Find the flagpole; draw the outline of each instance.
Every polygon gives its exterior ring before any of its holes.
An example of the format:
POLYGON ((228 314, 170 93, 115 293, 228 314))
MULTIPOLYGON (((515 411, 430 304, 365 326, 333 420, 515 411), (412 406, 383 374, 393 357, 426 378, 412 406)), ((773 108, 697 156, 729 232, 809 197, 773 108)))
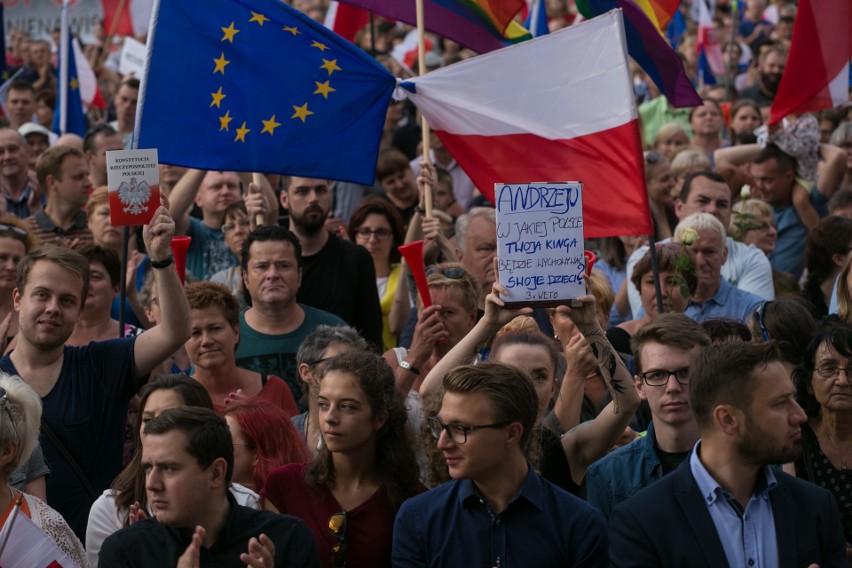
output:
MULTIPOLYGON (((425 60, 425 32, 423 0, 416 0, 416 11, 418 42, 418 58, 419 76, 424 75, 426 71, 425 60)), ((422 156, 424 160, 431 161, 430 135, 430 129, 427 120, 421 113, 422 156)), ((424 191, 424 201, 425 217, 432 217, 432 190, 429 188, 424 191)))
MULTIPOLYGON (((730 100, 731 89, 735 89, 736 71, 738 67, 738 61, 734 61, 734 53, 733 46, 737 44, 736 40, 738 27, 739 13, 737 0, 733 0, 731 6, 732 10, 731 37, 731 48, 729 49, 728 66, 728 83, 725 94, 725 100, 730 100)), ((732 144, 735 141, 731 140, 732 144)))
POLYGON ((61 15, 60 45, 59 49, 60 61, 59 93, 60 105, 60 115, 59 124, 60 134, 64 135, 67 131, 68 95, 68 77, 69 73, 68 64, 68 60, 69 56, 68 51, 70 43, 68 20, 68 0, 63 0, 61 15))

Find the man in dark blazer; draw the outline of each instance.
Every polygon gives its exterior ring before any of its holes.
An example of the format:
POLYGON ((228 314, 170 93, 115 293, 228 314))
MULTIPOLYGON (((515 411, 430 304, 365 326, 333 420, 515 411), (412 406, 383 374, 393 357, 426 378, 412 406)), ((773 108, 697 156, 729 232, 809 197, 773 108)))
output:
POLYGON ((776 567, 847 567, 844 539, 836 502, 827 490, 774 470, 768 466, 793 461, 802 451, 800 426, 807 417, 795 400, 795 387, 780 362, 780 354, 775 342, 755 343, 732 342, 708 347, 691 363, 689 400, 702 435, 691 456, 673 473, 613 509, 610 522, 610 563, 617 567, 776 567))

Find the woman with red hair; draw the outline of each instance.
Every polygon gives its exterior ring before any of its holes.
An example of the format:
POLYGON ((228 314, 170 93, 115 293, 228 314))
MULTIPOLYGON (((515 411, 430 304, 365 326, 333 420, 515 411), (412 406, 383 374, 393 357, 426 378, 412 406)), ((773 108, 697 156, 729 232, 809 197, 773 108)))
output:
POLYGON ((233 481, 257 491, 263 487, 268 474, 273 468, 292 463, 300 464, 307 462, 309 456, 306 444, 297 430, 292 424, 286 412, 274 404, 263 400, 253 399, 229 406, 223 415, 230 429, 234 446, 234 462, 233 481))

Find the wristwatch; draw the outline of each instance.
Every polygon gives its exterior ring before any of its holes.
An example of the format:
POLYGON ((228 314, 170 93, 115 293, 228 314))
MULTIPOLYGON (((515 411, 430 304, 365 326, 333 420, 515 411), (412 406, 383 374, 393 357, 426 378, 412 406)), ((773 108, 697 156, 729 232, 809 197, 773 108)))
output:
POLYGON ((400 367, 416 375, 420 375, 420 370, 415 367, 406 361, 404 360, 399 363, 400 367))
POLYGON ((152 268, 157 269, 162 269, 166 268, 170 266, 174 263, 174 255, 170 252, 167 258, 163 260, 157 261, 150 259, 150 263, 152 268))

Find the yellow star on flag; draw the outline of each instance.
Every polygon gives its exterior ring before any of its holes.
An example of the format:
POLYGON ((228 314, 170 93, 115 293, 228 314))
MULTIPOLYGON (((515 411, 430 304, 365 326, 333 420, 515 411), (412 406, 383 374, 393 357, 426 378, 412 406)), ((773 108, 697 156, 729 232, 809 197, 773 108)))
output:
POLYGON ((322 83, 315 81, 317 88, 312 94, 321 94, 327 101, 329 92, 334 92, 337 90, 329 86, 330 81, 326 81, 322 83))
POLYGON ((76 78, 72 78, 69 83, 69 87, 73 90, 78 88, 79 84, 78 79, 76 78))
POLYGON ((234 142, 238 141, 245 142, 245 137, 248 132, 252 131, 246 127, 246 122, 244 121, 240 127, 236 131, 236 136, 234 142))
POLYGON ((235 35, 241 31, 234 28, 235 22, 234 24, 233 20, 227 28, 223 27, 220 29, 223 31, 224 35, 221 41, 228 41, 232 44, 235 35))
POLYGON ((343 71, 337 64, 337 59, 329 60, 323 59, 324 64, 319 67, 328 71, 329 77, 335 71, 343 71))
POLYGON ((295 112, 291 117, 291 119, 297 118, 301 119, 304 124, 307 116, 314 114, 314 112, 310 111, 307 107, 308 103, 304 103, 302 106, 298 106, 294 105, 293 106, 295 112))
POLYGON ((224 58, 224 52, 222 52, 219 58, 213 60, 215 64, 214 74, 218 72, 224 75, 225 73, 225 67, 231 62, 224 58))
POLYGON ((210 107, 217 106, 215 107, 220 108, 221 101, 228 95, 222 94, 222 87, 220 86, 217 92, 211 94, 213 100, 210 105, 210 107))
POLYGON ((295 27, 286 26, 282 28, 282 29, 292 34, 294 36, 299 35, 302 33, 295 27))
POLYGON ((267 21, 269 21, 269 18, 261 14, 251 11, 252 15, 252 18, 248 21, 251 22, 256 22, 261 26, 267 21))
POLYGON ((261 133, 269 133, 270 135, 274 135, 274 129, 280 126, 282 124, 275 121, 275 115, 271 115, 273 116, 268 120, 262 120, 264 127, 261 133))
POLYGON ((234 118, 229 116, 229 109, 224 116, 219 117, 220 123, 220 131, 224 130, 225 131, 229 131, 229 123, 234 118))
POLYGON ((324 52, 325 50, 330 49, 326 45, 315 40, 313 41, 312 42, 311 47, 315 47, 324 52))

